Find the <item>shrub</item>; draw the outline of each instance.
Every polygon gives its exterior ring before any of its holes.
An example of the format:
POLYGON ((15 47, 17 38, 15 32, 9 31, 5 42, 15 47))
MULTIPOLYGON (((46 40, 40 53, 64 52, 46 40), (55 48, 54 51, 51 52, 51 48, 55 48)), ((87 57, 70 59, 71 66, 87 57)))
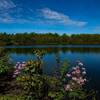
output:
POLYGON ((42 70, 42 66, 43 62, 42 59, 45 53, 44 52, 44 51, 41 52, 38 50, 34 52, 37 58, 36 60, 32 61, 33 60, 26 62, 21 62, 23 63, 18 62, 16 65, 16 68, 14 72, 13 76, 20 84, 23 88, 24 91, 23 94, 26 100, 68 100, 86 100, 88 96, 89 97, 93 97, 94 98, 90 100, 95 100, 94 94, 95 95, 94 91, 92 92, 91 93, 86 91, 83 87, 85 84, 87 80, 86 77, 86 70, 82 62, 78 61, 76 67, 74 67, 68 71, 68 64, 64 63, 61 69, 61 76, 62 77, 58 78, 51 76, 43 75, 42 70))
POLYGON ((7 72, 9 68, 12 68, 10 67, 9 66, 9 59, 8 55, 5 51, 5 49, 1 48, 0 49, 0 74, 6 73, 7 72))

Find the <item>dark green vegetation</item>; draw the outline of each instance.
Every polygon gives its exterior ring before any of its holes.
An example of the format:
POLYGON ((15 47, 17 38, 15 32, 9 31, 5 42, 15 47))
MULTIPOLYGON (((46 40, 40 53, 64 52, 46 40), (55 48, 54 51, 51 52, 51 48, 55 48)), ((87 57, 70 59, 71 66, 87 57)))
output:
MULTIPOLYGON (((24 66, 18 67, 16 64, 16 69, 14 69, 12 73, 6 74, 10 69, 5 69, 7 70, 3 72, 5 73, 0 72, 0 100, 96 100, 95 96, 95 92, 93 91, 87 91, 85 88, 81 87, 78 90, 74 89, 74 91, 65 91, 64 84, 68 84, 66 83, 67 81, 66 74, 68 70, 68 63, 66 62, 60 62, 62 67, 61 66, 60 72, 56 72, 60 74, 53 76, 44 75, 42 72, 43 62, 43 57, 44 57, 46 52, 42 50, 34 50, 33 54, 37 57, 35 58, 37 59, 29 61, 24 63, 24 66), (16 77, 13 77, 13 75, 16 75, 16 77), (16 73, 17 72, 19 73, 16 73), (91 99, 88 99, 89 98, 91 99)), ((5 66, 10 64, 8 62, 4 63, 6 61, 1 61, 3 62, 0 66, 4 65, 4 69, 7 67, 5 66)), ((2 60, 4 56, 5 57, 3 54, 4 49, 1 49, 2 60)), ((5 60, 8 61, 8 59, 5 60)), ((20 66, 20 64, 18 65, 20 66)))
POLYGON ((9 68, 11 68, 10 65, 11 65, 9 61, 9 58, 7 52, 4 48, 0 48, 0 74, 4 74, 8 72, 9 68), (6 53, 5 54, 5 52, 6 52, 6 53))
POLYGON ((11 45, 32 45, 41 44, 39 45, 45 44, 49 44, 47 45, 52 44, 70 44, 74 45, 74 44, 78 45, 85 44, 100 44, 100 34, 76 34, 68 35, 66 34, 60 35, 56 33, 52 34, 54 33, 41 34, 33 33, 22 33, 24 34, 20 33, 14 34, 0 33, 0 46, 11 45))

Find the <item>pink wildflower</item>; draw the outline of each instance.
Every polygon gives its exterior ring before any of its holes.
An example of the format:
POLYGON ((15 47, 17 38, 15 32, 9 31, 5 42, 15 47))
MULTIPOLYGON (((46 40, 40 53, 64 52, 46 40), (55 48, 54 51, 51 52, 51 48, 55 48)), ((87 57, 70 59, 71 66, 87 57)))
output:
POLYGON ((72 74, 76 74, 75 70, 74 72, 73 70, 72 74))
POLYGON ((81 72, 78 68, 76 71, 76 74, 80 74, 81 72))
POLYGON ((86 71, 83 71, 82 74, 85 75, 86 73, 86 71))
POLYGON ((76 67, 73 67, 73 70, 76 70, 76 67))
POLYGON ((78 63, 79 66, 83 66, 83 63, 81 62, 78 63))
POLYGON ((85 68, 82 68, 82 70, 85 70, 85 68))
POLYGON ((66 74, 67 77, 71 77, 71 74, 66 74))
POLYGON ((72 77, 72 80, 77 81, 77 78, 76 77, 72 77))
POLYGON ((70 84, 66 84, 68 85, 65 85, 65 91, 69 91, 71 88, 70 84))

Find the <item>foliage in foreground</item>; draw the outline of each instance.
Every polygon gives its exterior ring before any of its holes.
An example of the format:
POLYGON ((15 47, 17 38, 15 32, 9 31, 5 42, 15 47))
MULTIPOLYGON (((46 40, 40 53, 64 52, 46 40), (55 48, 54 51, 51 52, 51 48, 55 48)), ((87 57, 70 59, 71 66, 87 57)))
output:
POLYGON ((9 62, 7 52, 6 54, 4 50, 6 50, 4 48, 0 48, 0 74, 3 74, 8 72, 8 70, 12 67, 9 67, 9 62))
POLYGON ((18 96, 0 96, 0 100, 25 100, 24 97, 18 96))
POLYGON ((44 51, 36 50, 38 51, 34 51, 34 53, 36 56, 36 60, 32 61, 33 60, 26 62, 17 62, 16 66, 14 67, 16 68, 13 74, 13 78, 17 80, 15 81, 22 87, 22 91, 21 96, 6 96, 0 97, 1 98, 0 100, 4 99, 2 100, 14 100, 12 99, 21 100, 88 100, 88 96, 89 98, 90 96, 91 100, 96 100, 95 97, 95 92, 93 91, 88 92, 84 87, 85 84, 87 79, 86 78, 86 69, 84 67, 83 63, 82 63, 79 61, 77 62, 76 67, 74 67, 68 70, 68 64, 66 64, 66 62, 63 63, 61 68, 60 75, 59 77, 51 76, 44 75, 43 72, 42 68, 43 66, 43 62, 42 60, 45 54, 45 52, 44 51))

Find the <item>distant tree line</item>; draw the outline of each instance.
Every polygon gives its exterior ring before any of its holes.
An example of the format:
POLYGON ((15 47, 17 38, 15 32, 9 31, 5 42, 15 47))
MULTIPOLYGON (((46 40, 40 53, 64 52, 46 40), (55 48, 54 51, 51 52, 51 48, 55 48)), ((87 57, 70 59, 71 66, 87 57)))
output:
POLYGON ((60 35, 56 33, 50 33, 42 34, 31 32, 33 33, 18 33, 14 34, 0 33, 0 46, 11 45, 35 45, 40 44, 38 45, 49 44, 47 45, 52 44, 56 44, 54 45, 59 44, 69 44, 74 45, 89 44, 96 44, 96 45, 100 44, 100 34, 70 34, 72 35, 64 34, 60 35))

